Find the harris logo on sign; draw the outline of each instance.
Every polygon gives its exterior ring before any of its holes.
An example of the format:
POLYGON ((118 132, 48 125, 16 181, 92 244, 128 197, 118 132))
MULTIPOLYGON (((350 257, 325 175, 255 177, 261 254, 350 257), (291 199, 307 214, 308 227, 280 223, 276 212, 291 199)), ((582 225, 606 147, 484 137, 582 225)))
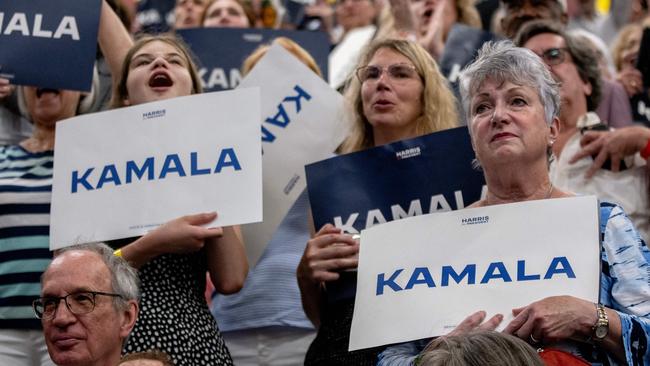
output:
POLYGON ((481 224, 485 224, 489 222, 489 216, 485 215, 487 216, 482 216, 463 218, 461 220, 461 225, 470 225, 481 224))
POLYGON ((151 119, 155 118, 164 117, 166 112, 165 108, 160 110, 155 110, 143 113, 142 116, 143 120, 151 119))
POLYGON ((415 148, 410 148, 396 152, 396 156, 397 160, 401 160, 414 157, 421 155, 421 148, 419 147, 413 147, 415 148))

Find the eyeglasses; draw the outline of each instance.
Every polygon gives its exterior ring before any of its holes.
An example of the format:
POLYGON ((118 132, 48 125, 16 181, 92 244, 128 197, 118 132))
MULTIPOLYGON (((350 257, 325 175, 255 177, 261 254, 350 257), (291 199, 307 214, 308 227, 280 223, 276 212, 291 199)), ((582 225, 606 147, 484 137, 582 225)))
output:
POLYGON ((566 59, 566 57, 568 50, 565 48, 550 48, 542 52, 540 56, 547 65, 552 66, 558 65, 564 63, 566 59))
POLYGON ((390 79, 394 81, 403 81, 420 77, 415 67, 412 65, 404 63, 399 63, 390 65, 386 68, 373 65, 368 65, 360 67, 356 70, 356 75, 360 82, 363 83, 369 80, 376 80, 380 78, 385 69, 386 70, 390 79))
POLYGON ((32 305, 36 316, 40 319, 49 319, 53 318, 60 301, 64 301, 69 311, 74 314, 79 315, 90 313, 94 310, 96 303, 96 295, 124 298, 119 294, 91 291, 87 292, 79 292, 60 297, 42 297, 34 300, 32 305))

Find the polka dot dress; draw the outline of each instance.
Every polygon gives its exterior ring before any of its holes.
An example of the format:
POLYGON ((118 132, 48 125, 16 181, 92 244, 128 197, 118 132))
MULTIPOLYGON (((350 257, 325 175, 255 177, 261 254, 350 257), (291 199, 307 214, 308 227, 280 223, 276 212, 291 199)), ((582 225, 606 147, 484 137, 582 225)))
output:
POLYGON ((188 255, 163 255, 151 261, 140 269, 141 288, 142 296, 140 304, 141 309, 137 321, 124 349, 125 353, 139 352, 154 349, 162 350, 170 355, 177 366, 222 365, 232 365, 231 357, 218 330, 216 322, 210 312, 204 299, 205 277, 206 269, 205 252, 201 251, 188 255))

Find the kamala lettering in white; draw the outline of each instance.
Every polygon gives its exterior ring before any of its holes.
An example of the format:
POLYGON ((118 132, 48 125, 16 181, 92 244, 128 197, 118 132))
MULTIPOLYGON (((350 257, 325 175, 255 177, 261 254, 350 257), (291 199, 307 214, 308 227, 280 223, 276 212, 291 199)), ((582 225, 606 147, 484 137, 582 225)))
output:
POLYGON ((34 14, 33 24, 30 30, 27 14, 18 12, 13 14, 4 27, 5 13, 0 12, 0 32, 4 35, 10 35, 16 31, 24 36, 31 36, 35 37, 59 39, 66 35, 72 39, 79 42, 80 36, 75 16, 63 16, 57 28, 54 32, 42 28, 43 14, 34 14))
POLYGON ((179 154, 168 154, 160 165, 160 158, 150 157, 141 162, 130 160, 123 164, 108 164, 103 167, 98 177, 94 173, 96 168, 92 167, 80 171, 76 170, 71 172, 71 193, 77 193, 81 188, 88 191, 102 189, 107 183, 116 186, 124 184, 130 184, 136 180, 142 180, 146 175, 146 180, 164 180, 169 174, 174 174, 180 177, 201 175, 212 174, 219 174, 225 167, 231 167, 235 172, 242 169, 234 149, 230 148, 225 148, 220 151, 219 157, 214 167, 199 167, 199 161, 198 152, 191 152, 189 158, 189 168, 187 160, 184 164, 179 154), (156 175, 158 166, 160 169, 156 175))
POLYGON ((229 89, 234 88, 239 85, 242 78, 241 74, 239 70, 235 68, 229 69, 229 77, 227 77, 226 72, 223 68, 213 68, 208 75, 208 69, 202 67, 199 71, 199 76, 201 80, 203 88, 212 89, 216 86, 218 86, 223 89, 229 89), (206 79, 206 75, 208 78, 206 79))
MULTIPOLYGON (((421 215, 425 212, 430 213, 451 211, 452 207, 443 194, 431 195, 427 212, 423 209, 421 201, 418 199, 412 200, 409 205, 408 211, 398 204, 391 205, 390 210, 390 217, 394 220, 398 220, 402 218, 421 215)), ((357 211, 349 215, 345 221, 342 216, 337 216, 333 218, 334 225, 345 232, 352 234, 359 233, 359 229, 355 228, 357 219, 360 215, 357 211)), ((381 209, 372 209, 367 211, 366 219, 364 228, 367 229, 375 225, 388 222, 381 209)), ((456 209, 461 209, 465 207, 462 191, 457 189, 454 194, 456 209)))

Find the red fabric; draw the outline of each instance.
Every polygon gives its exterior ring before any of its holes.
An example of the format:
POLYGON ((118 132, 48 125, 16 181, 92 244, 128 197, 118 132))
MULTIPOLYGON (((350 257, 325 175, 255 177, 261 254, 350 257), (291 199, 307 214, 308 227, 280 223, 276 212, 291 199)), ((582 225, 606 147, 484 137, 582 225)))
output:
POLYGON ((582 359, 567 352, 555 349, 544 349, 538 352, 539 355, 547 366, 590 366, 591 364, 582 359))

